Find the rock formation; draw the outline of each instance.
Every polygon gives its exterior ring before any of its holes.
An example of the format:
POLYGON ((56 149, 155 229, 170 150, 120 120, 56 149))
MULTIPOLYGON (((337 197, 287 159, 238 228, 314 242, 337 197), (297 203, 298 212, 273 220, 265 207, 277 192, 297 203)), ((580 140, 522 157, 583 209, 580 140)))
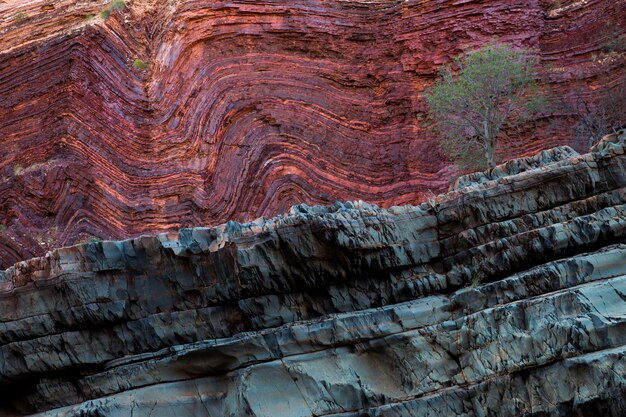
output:
MULTIPOLYGON (((338 200, 364 200, 383 206, 421 202, 430 190, 443 191, 453 171, 421 124, 424 114, 423 92, 434 80, 439 67, 461 52, 495 38, 534 49, 548 69, 546 91, 563 95, 581 86, 598 92, 615 81, 624 70, 624 54, 603 54, 603 46, 615 30, 624 32, 625 0, 505 0, 473 1, 443 0, 126 0, 126 7, 104 18, 99 14, 109 7, 105 0, 0 0, 0 267, 6 268, 18 261, 45 254, 48 249, 98 237, 118 239, 198 225, 216 225, 231 219, 245 221, 261 216, 273 216, 298 203, 328 204, 338 200)), ((566 130, 545 131, 536 138, 529 137, 506 146, 511 156, 530 155, 541 149, 568 143, 566 130)))
POLYGON ((559 147, 460 179, 449 192, 418 206, 399 206, 386 209, 360 202, 321 207, 294 206, 288 214, 242 224, 231 221, 219 227, 190 229, 122 241, 93 242, 51 251, 44 257, 20 262, 0 274, 0 415, 81 416, 344 416, 624 416, 626 407, 626 134, 606 138, 589 153, 580 156, 569 147, 559 147))

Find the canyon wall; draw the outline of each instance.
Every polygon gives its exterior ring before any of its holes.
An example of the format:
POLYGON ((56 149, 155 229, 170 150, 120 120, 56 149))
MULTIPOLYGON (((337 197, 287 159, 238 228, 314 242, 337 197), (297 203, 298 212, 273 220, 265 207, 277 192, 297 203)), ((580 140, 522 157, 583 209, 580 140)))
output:
POLYGON ((288 214, 243 224, 232 221, 215 228, 193 228, 123 241, 94 242, 52 251, 43 257, 21 262, 0 273, 0 416, 92 417, 249 416, 267 417, 358 416, 539 416, 619 417, 626 413, 626 130, 621 137, 608 137, 584 156, 565 146, 511 161, 493 170, 460 178, 451 191, 418 206, 397 206, 386 209, 360 202, 311 207, 295 205, 288 214))
MULTIPOLYGON (((230 219, 242 221, 283 212, 296 203, 328 204, 338 200, 362 199, 384 207, 417 202, 445 189, 455 173, 423 125, 425 108, 421 93, 434 81, 438 68, 460 53, 494 39, 533 49, 545 65, 545 92, 559 96, 583 87, 586 95, 616 82, 625 71, 623 55, 604 56, 601 50, 614 30, 623 31, 626 9, 624 0, 547 1, 509 0, 475 1, 439 0, 364 1, 316 0, 222 1, 131 0, 105 19, 99 13, 108 7, 105 1, 0 0, 0 268, 44 253, 52 248, 97 238, 123 238, 193 226, 218 224, 230 219)), ((503 147, 501 158, 531 154, 543 148, 570 143, 568 126, 552 122, 568 115, 562 112, 536 122, 541 135, 527 134, 503 147)))

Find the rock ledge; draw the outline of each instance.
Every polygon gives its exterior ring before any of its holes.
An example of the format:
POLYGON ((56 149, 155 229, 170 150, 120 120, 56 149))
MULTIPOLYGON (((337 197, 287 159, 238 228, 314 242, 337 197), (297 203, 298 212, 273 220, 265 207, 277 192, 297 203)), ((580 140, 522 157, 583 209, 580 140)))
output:
POLYGON ((0 415, 85 416, 363 416, 623 416, 626 412, 626 164, 624 136, 608 138, 584 156, 562 147, 460 179, 452 191, 421 205, 383 209, 362 202, 340 203, 327 207, 294 206, 288 214, 243 224, 232 222, 213 228, 197 228, 121 241, 96 242, 50 251, 46 256, 21 262, 0 273, 0 415))

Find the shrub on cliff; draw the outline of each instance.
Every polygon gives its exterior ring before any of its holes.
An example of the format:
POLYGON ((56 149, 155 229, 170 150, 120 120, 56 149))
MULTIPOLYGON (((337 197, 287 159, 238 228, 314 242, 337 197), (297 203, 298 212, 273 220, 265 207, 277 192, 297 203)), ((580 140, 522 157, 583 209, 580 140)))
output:
POLYGON ((597 82, 602 87, 586 94, 582 91, 575 91, 569 99, 564 99, 564 108, 575 116, 574 135, 575 143, 585 150, 599 141, 603 136, 617 132, 626 125, 626 72, 620 71, 616 77, 610 70, 616 65, 623 64, 626 59, 626 34, 620 33, 618 23, 610 20, 606 24, 601 36, 606 40, 601 44, 600 53, 592 54, 592 64, 598 73, 597 82))
POLYGON ((133 65, 134 67, 142 70, 146 70, 148 67, 148 63, 138 58, 133 61, 133 65))
POLYGON ((599 97, 592 96, 586 97, 580 93, 575 93, 573 102, 570 106, 577 120, 574 126, 574 141, 583 149, 587 149, 596 143, 604 136, 612 133, 616 133, 621 129, 626 126, 626 115, 624 111, 626 107, 626 76, 619 85, 602 93, 599 97))
POLYGON ((15 14, 14 19, 18 22, 22 22, 29 19, 29 17, 27 13, 23 12, 17 12, 19 13, 15 14))
POLYGON ((441 138, 441 145, 452 161, 464 168, 494 167, 497 142, 501 139, 507 129, 518 125, 533 115, 544 105, 537 91, 536 76, 536 60, 526 50, 513 48, 504 44, 490 44, 480 49, 456 58, 452 64, 443 68, 439 80, 424 94, 429 110, 430 125, 441 138))
POLYGON ((114 11, 119 10, 123 10, 125 6, 125 4, 124 0, 114 0, 101 12, 101 16, 103 19, 107 19, 114 11))

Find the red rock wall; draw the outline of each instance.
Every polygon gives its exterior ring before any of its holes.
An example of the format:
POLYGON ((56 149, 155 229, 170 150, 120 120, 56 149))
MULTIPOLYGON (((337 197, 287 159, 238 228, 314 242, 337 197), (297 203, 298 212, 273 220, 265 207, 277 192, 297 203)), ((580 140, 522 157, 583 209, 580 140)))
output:
MULTIPOLYGON (((625 0, 597 0, 549 2, 513 0, 473 1, 325 1, 319 0, 229 1, 127 1, 128 8, 104 18, 85 19, 85 15, 97 14, 107 6, 103 1, 7 1, 0 3, 0 147, 0 225, 0 267, 91 237, 118 238, 194 225, 207 225, 280 213, 294 203, 327 203, 339 200, 361 199, 386 206, 420 201, 428 192, 445 189, 454 171, 423 127, 424 105, 420 95, 434 80, 438 67, 466 49, 494 38, 535 49, 549 67, 546 91, 557 96, 580 86, 601 91, 605 82, 618 79, 625 70, 623 56, 601 66, 592 64, 606 38, 606 22, 623 31, 626 14, 625 0), (137 57, 150 63, 145 71, 132 65, 137 57), (599 78, 600 68, 610 76, 599 78)), ((509 144, 503 157, 519 156, 568 142, 567 124, 548 134, 546 121, 539 121, 543 134, 509 144)))

